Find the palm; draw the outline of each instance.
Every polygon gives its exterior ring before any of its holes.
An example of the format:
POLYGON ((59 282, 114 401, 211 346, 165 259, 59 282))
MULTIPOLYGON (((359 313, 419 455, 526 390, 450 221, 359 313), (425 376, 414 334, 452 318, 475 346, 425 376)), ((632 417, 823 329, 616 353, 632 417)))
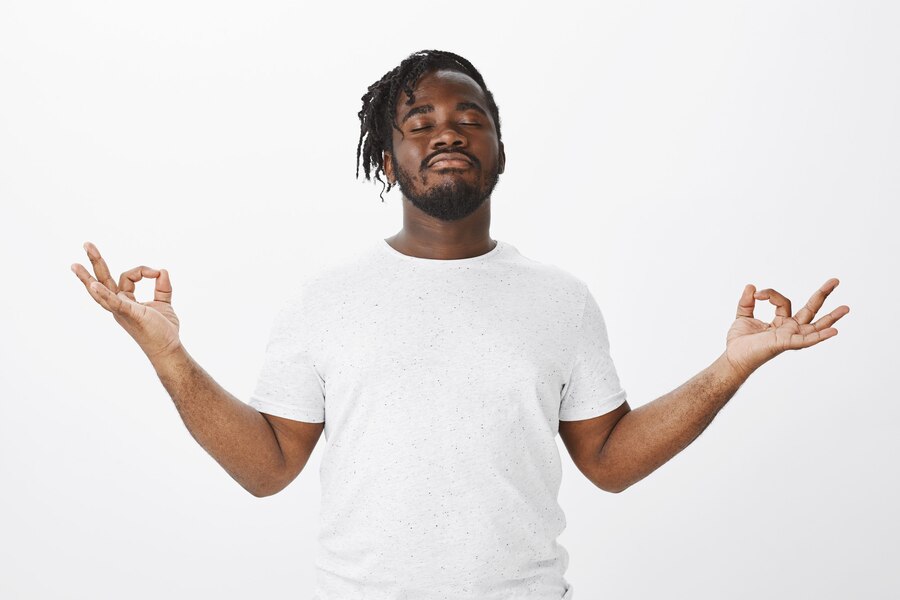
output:
POLYGON ((105 262, 94 245, 86 242, 85 247, 97 278, 93 278, 81 264, 73 264, 72 269, 97 303, 113 314, 114 318, 138 343, 148 356, 156 356, 179 347, 179 320, 171 304, 172 290, 167 271, 142 266, 136 267, 121 274, 118 284, 113 279, 105 262), (136 283, 145 277, 156 279, 153 301, 138 302, 134 294, 136 283))
POLYGON ((850 311, 848 306, 842 306, 812 323, 812 319, 821 307, 825 299, 840 282, 836 279, 831 279, 824 284, 796 314, 792 316, 790 300, 773 289, 767 289, 754 293, 754 285, 746 286, 738 306, 737 317, 726 335, 726 357, 741 372, 748 375, 766 361, 785 351, 809 347, 837 334, 837 329, 830 326, 850 311), (776 315, 770 324, 753 317, 753 310, 756 300, 769 299, 776 307, 776 315))
MULTIPOLYGON (((126 293, 136 304, 135 315, 139 322, 143 323, 151 335, 162 340, 163 345, 174 343, 178 339, 179 325, 179 320, 172 307, 169 303, 159 301, 137 302, 133 293, 126 293)), ((113 312, 114 319, 127 330, 130 323, 130 318, 113 312)))

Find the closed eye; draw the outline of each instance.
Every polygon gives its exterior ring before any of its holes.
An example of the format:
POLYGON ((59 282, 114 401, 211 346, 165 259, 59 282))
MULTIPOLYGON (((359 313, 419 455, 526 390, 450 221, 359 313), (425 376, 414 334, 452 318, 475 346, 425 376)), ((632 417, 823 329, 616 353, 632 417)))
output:
MULTIPOLYGON (((417 132, 425 130, 434 127, 431 125, 426 125, 414 128, 409 131, 413 132, 417 132)), ((475 127, 481 127, 481 124, 477 122, 461 122, 460 125, 470 126, 475 127)))

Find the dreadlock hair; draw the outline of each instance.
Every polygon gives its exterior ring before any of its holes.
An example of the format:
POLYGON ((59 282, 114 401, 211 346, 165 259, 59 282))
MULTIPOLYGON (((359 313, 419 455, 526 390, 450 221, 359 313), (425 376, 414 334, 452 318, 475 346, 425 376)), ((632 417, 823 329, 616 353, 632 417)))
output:
POLYGON ((374 179, 382 183, 383 187, 380 197, 384 203, 383 193, 390 190, 394 185, 381 179, 380 174, 384 174, 383 151, 393 152, 392 128, 400 130, 395 114, 397 101, 401 90, 408 95, 407 105, 414 104, 413 88, 424 73, 439 69, 453 70, 470 76, 482 89, 487 100, 488 108, 496 126, 497 136, 500 141, 500 121, 498 108, 479 71, 466 59, 451 52, 436 50, 422 50, 411 54, 396 67, 389 71, 379 80, 369 86, 367 91, 362 97, 362 108, 358 114, 360 121, 360 135, 356 156, 357 160, 356 175, 358 179, 361 163, 366 180, 371 180, 370 174, 374 173, 374 179))

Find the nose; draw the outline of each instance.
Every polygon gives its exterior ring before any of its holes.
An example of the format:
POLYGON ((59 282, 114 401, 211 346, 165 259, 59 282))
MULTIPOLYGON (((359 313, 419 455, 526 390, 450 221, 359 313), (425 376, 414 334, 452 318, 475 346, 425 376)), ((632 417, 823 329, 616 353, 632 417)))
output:
POLYGON ((458 129, 450 123, 439 130, 433 138, 431 145, 432 149, 437 149, 445 147, 466 147, 468 142, 466 136, 458 129))

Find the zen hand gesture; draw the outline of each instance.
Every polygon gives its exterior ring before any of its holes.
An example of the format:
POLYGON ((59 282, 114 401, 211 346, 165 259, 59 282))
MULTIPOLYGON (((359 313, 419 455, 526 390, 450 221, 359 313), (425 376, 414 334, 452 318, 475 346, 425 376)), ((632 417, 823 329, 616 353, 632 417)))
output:
POLYGON ((89 242, 85 242, 84 247, 92 264, 96 279, 81 264, 75 263, 70 267, 97 303, 112 314, 115 319, 131 336, 150 359, 172 352, 180 347, 179 331, 179 321, 171 305, 172 289, 167 271, 138 266, 121 274, 117 285, 97 248, 89 242), (136 283, 145 277, 156 279, 153 301, 137 302, 134 293, 136 283))
POLYGON ((806 348, 837 335, 838 331, 832 325, 850 311, 848 306, 840 306, 815 322, 811 323, 827 297, 840 282, 834 278, 827 281, 810 299, 802 309, 792 316, 790 300, 774 289, 766 289, 756 292, 752 284, 746 286, 738 305, 737 318, 726 335, 726 358, 745 377, 750 375, 755 369, 784 351, 806 348), (755 301, 766 299, 776 306, 776 315, 770 324, 753 318, 755 301))

